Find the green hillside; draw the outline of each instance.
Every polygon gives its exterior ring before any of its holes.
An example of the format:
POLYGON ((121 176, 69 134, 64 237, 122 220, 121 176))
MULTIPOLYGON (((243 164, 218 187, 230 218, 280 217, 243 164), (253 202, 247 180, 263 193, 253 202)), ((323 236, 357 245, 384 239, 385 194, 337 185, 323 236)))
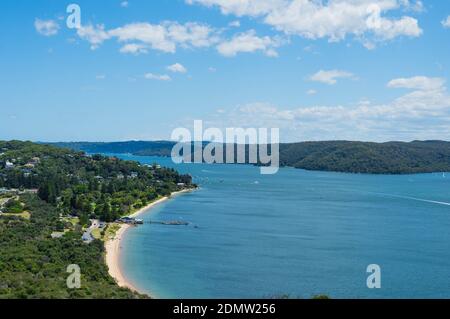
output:
MULTIPOLYGON (((89 156, 81 152, 49 146, 17 141, 0 142, 0 298, 137 298, 144 297, 127 289, 120 288, 110 276, 104 259, 105 250, 103 241, 96 239, 89 243, 82 242, 82 235, 93 219, 110 222, 139 208, 162 196, 170 195, 174 191, 193 187, 190 176, 179 174, 172 169, 161 168, 157 166, 143 166, 135 162, 123 161, 113 157, 89 156), (68 289, 66 282, 68 276, 67 267, 73 264, 79 265, 81 273, 81 287, 77 289, 68 289)), ((105 224, 104 232, 109 231, 108 227, 115 224, 105 224)))
MULTIPOLYGON (((367 142, 339 141, 325 141, 321 142, 308 142, 280 144, 280 165, 310 170, 331 171, 354 173, 385 174, 408 174, 450 171, 450 142, 440 141, 414 141, 409 143, 401 142, 373 143, 367 142)), ((87 151, 93 153, 99 152, 124 153, 131 153, 135 155, 150 156, 169 156, 175 143, 171 142, 144 142, 99 143, 56 143, 57 146, 65 147, 87 151)))

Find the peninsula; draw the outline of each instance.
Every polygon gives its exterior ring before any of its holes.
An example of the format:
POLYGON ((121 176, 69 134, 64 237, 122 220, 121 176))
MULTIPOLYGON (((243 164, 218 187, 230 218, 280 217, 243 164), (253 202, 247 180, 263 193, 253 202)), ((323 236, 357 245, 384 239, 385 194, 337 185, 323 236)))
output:
POLYGON ((145 165, 112 157, 88 154, 29 142, 11 141, 0 143, 0 245, 1 249, 0 264, 2 271, 0 279, 0 298, 145 298, 130 286, 122 284, 123 280, 118 275, 114 251, 116 242, 108 239, 121 237, 127 226, 114 222, 121 217, 143 212, 175 193, 195 188, 191 176, 178 174, 174 169, 163 168, 158 165, 145 165), (67 288, 67 267, 74 264, 79 265, 82 277, 80 289, 67 288))

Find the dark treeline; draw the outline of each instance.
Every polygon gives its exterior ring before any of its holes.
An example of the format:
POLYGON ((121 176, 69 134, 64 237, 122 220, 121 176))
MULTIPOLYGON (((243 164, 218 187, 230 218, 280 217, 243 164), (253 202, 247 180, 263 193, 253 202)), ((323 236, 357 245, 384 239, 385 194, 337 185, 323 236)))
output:
MULTIPOLYGON (((368 142, 337 141, 325 141, 321 142, 307 142, 280 144, 280 165, 309 170, 332 171, 354 173, 387 174, 406 174, 415 173, 446 172, 450 171, 450 142, 440 141, 425 141, 374 143, 368 142)), ((131 153, 135 155, 146 156, 170 156, 174 142, 121 142, 119 143, 57 143, 56 145, 93 152, 131 153)), ((246 162, 248 162, 248 144, 246 150, 246 162)))
POLYGON ((281 165, 290 166, 310 170, 335 171, 339 172, 385 174, 406 174, 440 172, 450 172, 450 143, 442 141, 416 141, 408 143, 400 142, 374 143, 360 142, 332 141, 330 142, 317 142, 286 144, 280 148, 281 165))

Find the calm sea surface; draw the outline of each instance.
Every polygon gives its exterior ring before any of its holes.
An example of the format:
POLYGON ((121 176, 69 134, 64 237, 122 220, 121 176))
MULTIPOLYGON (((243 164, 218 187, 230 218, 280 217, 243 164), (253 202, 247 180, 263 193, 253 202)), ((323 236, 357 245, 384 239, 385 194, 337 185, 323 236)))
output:
POLYGON ((334 298, 415 298, 450 297, 450 175, 432 174, 401 176, 358 175, 322 172, 311 172, 287 168, 272 176, 261 176, 257 167, 238 165, 174 164, 167 158, 118 155, 119 158, 174 167, 181 172, 190 173, 202 189, 192 193, 181 195, 158 206, 143 216, 145 221, 185 220, 191 226, 166 226, 147 223, 140 227, 128 231, 123 241, 121 261, 126 277, 139 288, 160 298, 255 298, 288 295, 292 297, 308 298, 317 294, 326 294, 334 298), (382 288, 373 290, 366 287, 366 269, 369 264, 379 264, 382 271, 382 288))

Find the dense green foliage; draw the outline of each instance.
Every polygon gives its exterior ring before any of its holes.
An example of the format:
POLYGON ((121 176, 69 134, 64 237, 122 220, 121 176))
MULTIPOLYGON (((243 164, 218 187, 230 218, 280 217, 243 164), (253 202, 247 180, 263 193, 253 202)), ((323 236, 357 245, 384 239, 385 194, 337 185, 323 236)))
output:
POLYGON ((11 214, 18 214, 23 212, 24 211, 24 207, 23 207, 21 202, 17 200, 13 199, 10 199, 4 206, 3 211, 4 213, 11 214))
MULTIPOLYGON (((432 172, 450 172, 450 143, 442 141, 416 141, 408 143, 400 142, 376 143, 341 141, 325 141, 323 142, 308 142, 284 144, 280 144, 280 165, 310 170, 333 171, 355 173, 390 174, 425 173, 432 172)), ((65 143, 64 146, 78 149, 101 152, 106 151, 116 153, 132 153, 136 155, 144 155, 153 156, 160 155, 167 156, 170 152, 175 143, 171 142, 123 142, 119 143, 65 143)))
POLYGON ((58 239, 51 238, 51 233, 59 228, 59 213, 55 207, 40 200, 36 196, 29 194, 21 197, 27 208, 32 213, 29 221, 16 217, 0 216, 0 299, 7 298, 135 298, 140 296, 126 289, 119 288, 108 274, 107 268, 103 260, 104 248, 102 241, 94 241, 90 246, 81 242, 81 232, 71 232, 58 239), (68 289, 66 283, 68 276, 67 267, 72 264, 79 264, 81 271, 81 289, 68 289))
POLYGON ((166 196, 175 191, 180 189, 180 182, 190 188, 192 180, 190 176, 177 174, 176 170, 156 167, 147 167, 134 162, 121 160, 111 157, 105 157, 100 155, 88 156, 80 152, 27 142, 14 142, 0 142, 0 152, 3 148, 3 153, 0 157, 0 187, 15 188, 38 189, 38 196, 47 202, 58 206, 60 212, 79 216, 86 220, 90 218, 98 218, 108 222, 116 219, 146 205, 161 196, 166 196), (6 162, 13 163, 13 167, 7 168, 6 162))
POLYGON ((280 147, 280 157, 282 165, 311 170, 319 170, 358 173, 387 174, 402 174, 417 173, 450 172, 450 143, 439 141, 416 141, 409 143, 396 142, 382 143, 372 143, 337 141, 333 142, 317 142, 285 144, 280 147))
POLYGON ((104 259, 104 243, 98 239, 88 244, 82 242, 82 225, 88 224, 90 218, 96 218, 106 221, 114 221, 119 217, 143 206, 161 196, 169 195, 174 191, 192 187, 190 176, 179 174, 172 169, 161 168, 156 165, 149 167, 137 163, 99 155, 89 156, 81 152, 28 142, 10 141, 12 142, 0 142, 0 204, 3 211, 0 215, 0 298, 132 298, 143 297, 126 289, 119 288, 109 275, 104 259), (68 289, 66 282, 68 277, 67 266, 77 264, 81 270, 81 289, 68 289), (75 224, 70 223, 71 219, 79 221, 75 224), (67 215, 77 216, 72 218, 67 215))

